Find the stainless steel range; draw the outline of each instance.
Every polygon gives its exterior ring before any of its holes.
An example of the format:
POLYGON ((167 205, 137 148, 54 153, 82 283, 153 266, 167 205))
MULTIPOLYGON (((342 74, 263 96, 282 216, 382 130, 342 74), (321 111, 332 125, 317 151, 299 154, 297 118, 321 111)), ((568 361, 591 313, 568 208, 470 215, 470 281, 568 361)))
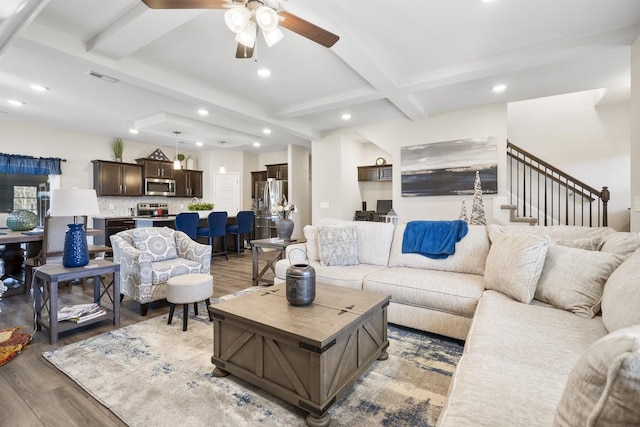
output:
POLYGON ((167 203, 137 203, 137 216, 152 217, 161 217, 169 215, 167 203))

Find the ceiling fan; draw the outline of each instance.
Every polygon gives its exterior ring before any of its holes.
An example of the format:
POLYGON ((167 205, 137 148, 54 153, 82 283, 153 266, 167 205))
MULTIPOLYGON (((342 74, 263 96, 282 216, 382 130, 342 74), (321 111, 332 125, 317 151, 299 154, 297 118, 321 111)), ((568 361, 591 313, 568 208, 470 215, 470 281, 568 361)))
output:
POLYGON ((339 40, 338 36, 288 12, 282 10, 278 12, 279 0, 142 0, 149 8, 156 9, 229 9, 225 14, 225 22, 231 31, 235 32, 238 45, 236 51, 236 58, 252 58, 259 29, 261 31, 268 46, 272 46, 284 37, 279 27, 285 28, 326 47, 331 47, 339 40))

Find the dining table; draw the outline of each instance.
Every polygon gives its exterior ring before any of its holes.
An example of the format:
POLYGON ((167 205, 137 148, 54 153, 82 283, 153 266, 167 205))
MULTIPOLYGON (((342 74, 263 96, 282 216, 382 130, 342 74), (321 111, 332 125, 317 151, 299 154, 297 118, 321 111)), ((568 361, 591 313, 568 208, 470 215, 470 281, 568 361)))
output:
MULTIPOLYGON (((8 288, 1 296, 6 297, 24 293, 28 291, 29 286, 25 286, 23 269, 24 259, 36 256, 41 250, 44 237, 44 232, 43 228, 38 227, 28 231, 14 231, 7 228, 0 228, 0 258, 3 262, 3 270, 0 279, 8 288)), ((86 229, 87 236, 95 236, 103 233, 103 231, 98 229, 86 229)), ((94 248, 94 253, 99 248, 94 248)))

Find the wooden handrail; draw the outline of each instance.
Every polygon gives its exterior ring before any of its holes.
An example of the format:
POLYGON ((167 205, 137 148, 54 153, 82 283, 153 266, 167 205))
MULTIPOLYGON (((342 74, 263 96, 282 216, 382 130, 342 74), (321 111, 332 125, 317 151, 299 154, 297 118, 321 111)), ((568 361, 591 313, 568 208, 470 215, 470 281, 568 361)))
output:
POLYGON ((602 196, 601 191, 594 188, 574 177, 563 172, 558 168, 545 161, 508 141, 507 142, 507 148, 511 148, 514 149, 528 157, 534 160, 538 163, 552 170, 557 174, 565 178, 574 182, 583 188, 598 196, 600 199, 602 196))
MULTIPOLYGON (((591 203, 596 199, 590 195, 594 193, 589 194, 578 189, 574 188, 568 186, 566 181, 562 181, 554 176, 549 176, 550 180, 562 185, 569 190, 573 191, 577 194, 584 199, 588 199, 591 203)), ((521 159, 516 155, 510 152, 507 152, 507 156, 511 157, 524 163, 529 167, 540 174, 548 175, 548 172, 541 167, 532 165, 530 162, 526 162, 521 159)), ((553 169, 554 172, 558 174, 557 169, 553 169)), ((577 184, 581 187, 583 185, 577 184)), ((598 194, 601 192, 597 192, 598 194)))

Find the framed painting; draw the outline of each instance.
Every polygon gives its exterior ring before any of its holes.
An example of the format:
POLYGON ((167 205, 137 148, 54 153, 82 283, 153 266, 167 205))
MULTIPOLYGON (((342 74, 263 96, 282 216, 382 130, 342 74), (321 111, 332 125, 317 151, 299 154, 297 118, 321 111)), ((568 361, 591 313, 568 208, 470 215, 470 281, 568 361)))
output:
POLYGON ((447 141, 401 147, 401 189, 403 197, 433 196, 440 195, 466 195, 473 194, 476 171, 480 174, 483 194, 497 194, 497 150, 494 138, 488 137, 447 141))

